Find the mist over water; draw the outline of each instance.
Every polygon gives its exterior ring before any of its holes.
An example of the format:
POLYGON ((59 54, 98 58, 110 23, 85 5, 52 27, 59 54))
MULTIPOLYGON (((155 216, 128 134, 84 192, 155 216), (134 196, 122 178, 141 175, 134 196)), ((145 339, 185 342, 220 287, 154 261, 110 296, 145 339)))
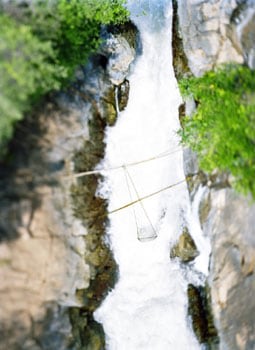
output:
MULTIPOLYGON (((96 320, 102 323, 106 334, 107 349, 114 350, 192 350, 201 348, 194 335, 187 317, 187 303, 186 288, 188 282, 183 273, 178 262, 169 259, 170 248, 181 234, 184 224, 199 229, 196 223, 198 219, 190 207, 188 191, 184 178, 182 152, 176 132, 179 128, 178 107, 181 101, 172 65, 172 12, 171 1, 144 1, 128 1, 132 19, 139 29, 142 42, 142 54, 137 59, 129 76, 130 86, 129 101, 125 111, 121 112, 115 126, 108 128, 106 135, 106 154, 101 166, 108 168, 154 158, 149 161, 105 173, 105 180, 98 192, 109 201, 108 211, 112 211, 140 198, 156 192, 157 194, 113 214, 109 216, 110 222, 107 233, 115 258, 119 266, 119 280, 95 314, 96 320), (180 185, 160 191, 176 182, 180 185)), ((206 272, 208 261, 200 259, 201 271, 206 272)))

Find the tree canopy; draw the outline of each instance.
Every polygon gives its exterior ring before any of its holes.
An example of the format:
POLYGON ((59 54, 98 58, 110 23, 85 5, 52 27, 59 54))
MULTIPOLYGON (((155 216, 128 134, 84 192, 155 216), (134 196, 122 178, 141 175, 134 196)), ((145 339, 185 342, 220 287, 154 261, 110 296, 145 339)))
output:
POLYGON ((234 64, 228 64, 206 73, 205 75, 199 78, 195 77, 184 79, 180 82, 181 93, 185 96, 192 96, 197 104, 197 108, 192 117, 184 117, 183 128, 180 132, 182 138, 182 142, 190 147, 197 152, 201 169, 209 172, 215 169, 229 173, 234 177, 233 186, 246 195, 249 191, 255 199, 255 183, 254 179, 255 169, 255 71, 251 70, 246 66, 234 64))
POLYGON ((0 26, 1 30, 0 41, 0 154, 4 151, 4 146, 11 136, 16 121, 22 119, 24 115, 39 98, 49 91, 60 89, 62 85, 71 79, 77 66, 85 63, 91 53, 95 52, 100 44, 100 28, 102 24, 122 23, 127 19, 128 13, 122 0, 48 0, 46 1, 20 2, 0 2, 0 26))

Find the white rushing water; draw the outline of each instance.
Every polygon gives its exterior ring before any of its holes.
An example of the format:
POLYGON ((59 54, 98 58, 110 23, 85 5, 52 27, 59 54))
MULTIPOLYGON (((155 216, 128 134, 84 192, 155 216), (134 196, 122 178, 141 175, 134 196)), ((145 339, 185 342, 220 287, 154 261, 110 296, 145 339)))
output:
MULTIPOLYGON (((171 28, 172 24, 171 0, 133 1, 128 3, 132 19, 140 30, 142 45, 142 54, 137 58, 130 76, 130 94, 127 108, 120 113, 116 126, 108 128, 106 136, 106 154, 102 166, 107 169, 124 164, 123 168, 105 174, 106 179, 100 190, 101 195, 109 199, 109 212, 147 195, 159 192, 142 201, 110 215, 110 225, 107 232, 112 249, 119 268, 119 280, 95 314, 95 319, 103 324, 106 335, 107 350, 185 350, 200 349, 187 318, 187 301, 186 290, 187 282, 178 262, 169 259, 170 248, 181 233, 184 225, 199 231, 194 211, 190 206, 188 192, 184 178, 182 152, 176 132, 179 128, 178 107, 181 101, 172 66, 171 28), (177 186, 161 191, 160 190, 179 182, 177 186), (151 161, 129 165, 147 159, 151 161)), ((195 265, 198 270, 206 272, 208 263, 206 254, 195 265)), ((208 247, 198 235, 195 239, 199 247, 208 251, 208 247)))

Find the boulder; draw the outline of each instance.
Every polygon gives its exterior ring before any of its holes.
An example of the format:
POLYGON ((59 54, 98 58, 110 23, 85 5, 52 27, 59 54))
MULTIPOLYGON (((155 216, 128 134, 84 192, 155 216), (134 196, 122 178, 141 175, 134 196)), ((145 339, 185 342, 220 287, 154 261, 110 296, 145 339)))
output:
POLYGON ((107 71, 109 76, 109 80, 110 80, 112 84, 117 86, 123 83, 129 72, 130 66, 134 59, 136 55, 135 48, 130 46, 129 43, 125 37, 119 34, 107 33, 105 40, 101 47, 101 52, 108 58, 107 67, 107 71))
POLYGON ((171 258, 174 258, 179 257, 182 262, 187 263, 195 259, 199 254, 194 241, 191 236, 187 228, 185 227, 182 233, 179 238, 178 242, 171 248, 170 255, 171 258))

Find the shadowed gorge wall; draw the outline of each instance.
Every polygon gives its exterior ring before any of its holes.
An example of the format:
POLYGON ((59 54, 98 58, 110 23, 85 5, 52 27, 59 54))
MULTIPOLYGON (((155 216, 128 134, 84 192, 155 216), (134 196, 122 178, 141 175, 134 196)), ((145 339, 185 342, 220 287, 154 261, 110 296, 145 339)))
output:
MULTIPOLYGON (((135 56, 135 50, 121 34, 125 27, 120 27, 115 34, 105 30, 104 36, 105 40, 104 47, 100 53, 91 58, 87 66, 77 70, 75 80, 67 90, 45 98, 24 121, 18 124, 6 158, 0 165, 0 235, 0 260, 1 332, 0 349, 48 350, 87 349, 104 349, 104 335, 101 326, 93 320, 93 312, 114 282, 116 266, 104 241, 103 236, 106 224, 105 217, 106 203, 95 195, 99 179, 97 176, 78 178, 73 177, 73 173, 94 168, 104 154, 104 129, 107 124, 113 124, 117 116, 115 101, 115 87, 110 80, 112 72, 111 65, 116 62, 114 74, 119 76, 118 98, 121 108, 125 108, 128 97, 128 82, 126 78, 130 64, 135 56), (116 64, 124 58, 125 64, 120 65, 116 64)), ((127 24, 126 35, 135 43, 137 39, 137 33, 134 26, 127 24)))

